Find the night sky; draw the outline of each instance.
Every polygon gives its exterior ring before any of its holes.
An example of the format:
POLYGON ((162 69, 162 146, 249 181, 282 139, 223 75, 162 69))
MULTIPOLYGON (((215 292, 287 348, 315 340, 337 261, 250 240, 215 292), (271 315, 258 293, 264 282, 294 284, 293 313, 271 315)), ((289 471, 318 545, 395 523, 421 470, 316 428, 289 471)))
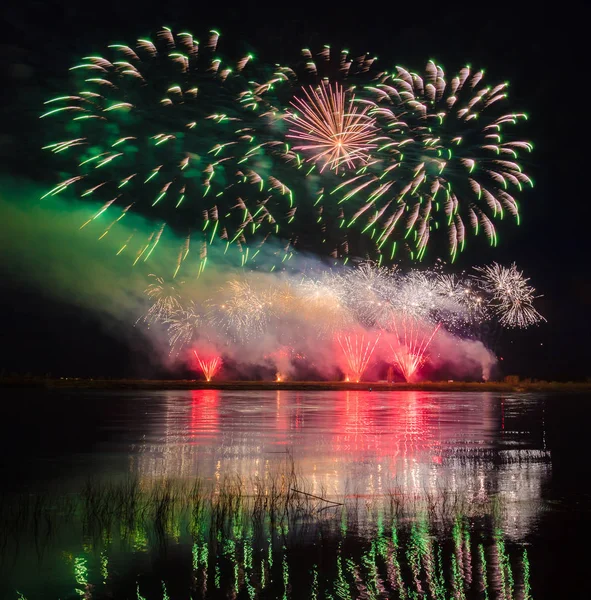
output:
MULTIPOLYGON (((485 68, 490 81, 511 81, 511 106, 529 113, 531 119, 519 130, 536 145, 527 169, 537 186, 521 197, 522 226, 504 229, 502 245, 495 249, 484 248, 460 256, 458 269, 495 260, 504 263, 517 262, 543 296, 537 305, 549 322, 526 332, 505 332, 499 348, 507 372, 543 379, 585 379, 590 376, 589 361, 591 290, 588 235, 589 220, 587 126, 589 64, 585 64, 587 37, 582 10, 565 3, 555 3, 550 11, 540 4, 441 2, 434 7, 427 3, 354 3, 345 11, 343 3, 317 3, 309 10, 305 3, 248 3, 234 4, 167 1, 156 4, 148 2, 10 2, 3 12, 4 22, 0 47, 5 116, 0 134, 1 177, 47 185, 55 182, 51 155, 41 151, 39 114, 44 100, 65 88, 69 69, 78 59, 119 39, 129 42, 164 25, 198 31, 216 27, 222 31, 225 49, 231 49, 231 38, 248 40, 261 62, 291 61, 303 46, 318 47, 326 43, 375 52, 383 62, 421 69, 429 58, 437 59, 449 74, 467 63, 485 68)), ((74 304, 67 304, 28 286, 6 258, 2 256, 2 349, 0 371, 9 372, 78 376, 161 375, 146 351, 138 350, 137 330, 99 319, 74 304)))

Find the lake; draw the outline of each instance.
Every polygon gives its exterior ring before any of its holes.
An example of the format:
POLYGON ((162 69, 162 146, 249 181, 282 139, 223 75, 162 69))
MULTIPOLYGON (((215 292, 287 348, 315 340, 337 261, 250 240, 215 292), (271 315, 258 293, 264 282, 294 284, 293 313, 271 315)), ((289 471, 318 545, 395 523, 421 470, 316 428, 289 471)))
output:
POLYGON ((411 598, 583 598, 587 586, 584 569, 591 507, 587 434, 591 399, 581 394, 564 395, 432 392, 189 391, 147 392, 61 390, 56 392, 8 389, 4 394, 0 439, 2 480, 0 570, 0 597, 13 598, 411 598))

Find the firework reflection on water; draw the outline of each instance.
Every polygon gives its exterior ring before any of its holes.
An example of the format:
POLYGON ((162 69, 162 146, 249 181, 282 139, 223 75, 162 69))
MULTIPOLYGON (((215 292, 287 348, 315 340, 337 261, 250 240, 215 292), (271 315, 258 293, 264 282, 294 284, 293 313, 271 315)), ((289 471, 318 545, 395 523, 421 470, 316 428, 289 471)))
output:
POLYGON ((517 538, 527 532, 539 514, 542 490, 551 470, 550 455, 545 444, 543 412, 538 401, 508 398, 489 393, 468 396, 458 393, 349 391, 345 392, 226 392, 215 389, 189 392, 169 392, 164 402, 165 414, 154 416, 150 431, 131 464, 132 473, 148 478, 193 478, 198 475, 220 487, 228 477, 240 477, 246 493, 252 484, 271 486, 277 473, 293 468, 308 483, 310 493, 337 500, 347 497, 389 502, 390 492, 396 492, 403 502, 444 494, 449 499, 460 496, 481 503, 496 496, 507 504, 501 517, 508 534, 517 538), (529 422, 527 434, 519 425, 525 418, 529 422))

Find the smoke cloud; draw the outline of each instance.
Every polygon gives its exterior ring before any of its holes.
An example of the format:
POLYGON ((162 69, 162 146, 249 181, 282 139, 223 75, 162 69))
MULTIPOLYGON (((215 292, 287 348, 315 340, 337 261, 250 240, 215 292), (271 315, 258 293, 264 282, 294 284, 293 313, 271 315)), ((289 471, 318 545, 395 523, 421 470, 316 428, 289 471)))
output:
MULTIPOLYGON (((258 255, 248 268, 242 266, 244 253, 204 244, 197 233, 191 240, 180 239, 160 223, 154 223, 129 211, 124 218, 113 224, 114 217, 98 205, 56 197, 40 199, 42 193, 35 185, 4 181, 0 195, 0 249, 4 270, 10 278, 19 280, 58 300, 80 307, 99 317, 113 332, 119 324, 137 323, 137 339, 126 342, 144 343, 148 338, 160 363, 169 366, 185 363, 195 370, 194 350, 204 358, 220 355, 224 360, 223 377, 232 378, 272 377, 333 380, 354 372, 351 361, 366 361, 365 378, 383 378, 396 353, 401 351, 401 334, 383 333, 353 317, 344 306, 349 298, 333 298, 330 286, 322 285, 322 273, 338 268, 311 254, 292 254, 278 241, 270 241, 249 251, 258 255), (148 312, 159 301, 163 302, 161 318, 148 312), (166 302, 175 302, 172 326, 166 302)), ((496 359, 482 342, 453 335, 442 327, 434 333, 425 356, 430 364, 426 371, 458 379, 488 379, 496 359)), ((432 324, 420 324, 420 341, 433 334, 432 324)))

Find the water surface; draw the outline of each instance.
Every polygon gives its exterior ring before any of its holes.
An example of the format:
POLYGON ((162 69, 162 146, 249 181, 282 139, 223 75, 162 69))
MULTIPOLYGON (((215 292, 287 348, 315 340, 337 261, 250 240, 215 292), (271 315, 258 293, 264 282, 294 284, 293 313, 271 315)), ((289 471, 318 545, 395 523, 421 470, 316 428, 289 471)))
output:
POLYGON ((54 524, 40 545, 38 524, 26 535, 15 530, 4 536, 0 592, 7 597, 48 598, 278 597, 556 598, 580 588, 590 506, 585 424, 591 412, 587 397, 526 394, 411 392, 180 391, 168 392, 73 391, 46 392, 18 390, 7 393, 1 430, 2 476, 5 503, 25 497, 77 497, 85 485, 120 486, 135 482, 145 491, 165 480, 188 486, 198 478, 219 497, 229 482, 239 481, 245 496, 267 491, 288 473, 295 473, 298 488, 336 504, 311 499, 313 517, 292 514, 278 525, 273 519, 261 525, 242 518, 227 530, 212 532, 210 517, 174 513, 158 538, 145 522, 125 532, 122 524, 99 525, 100 535, 89 529, 87 512, 54 524))

